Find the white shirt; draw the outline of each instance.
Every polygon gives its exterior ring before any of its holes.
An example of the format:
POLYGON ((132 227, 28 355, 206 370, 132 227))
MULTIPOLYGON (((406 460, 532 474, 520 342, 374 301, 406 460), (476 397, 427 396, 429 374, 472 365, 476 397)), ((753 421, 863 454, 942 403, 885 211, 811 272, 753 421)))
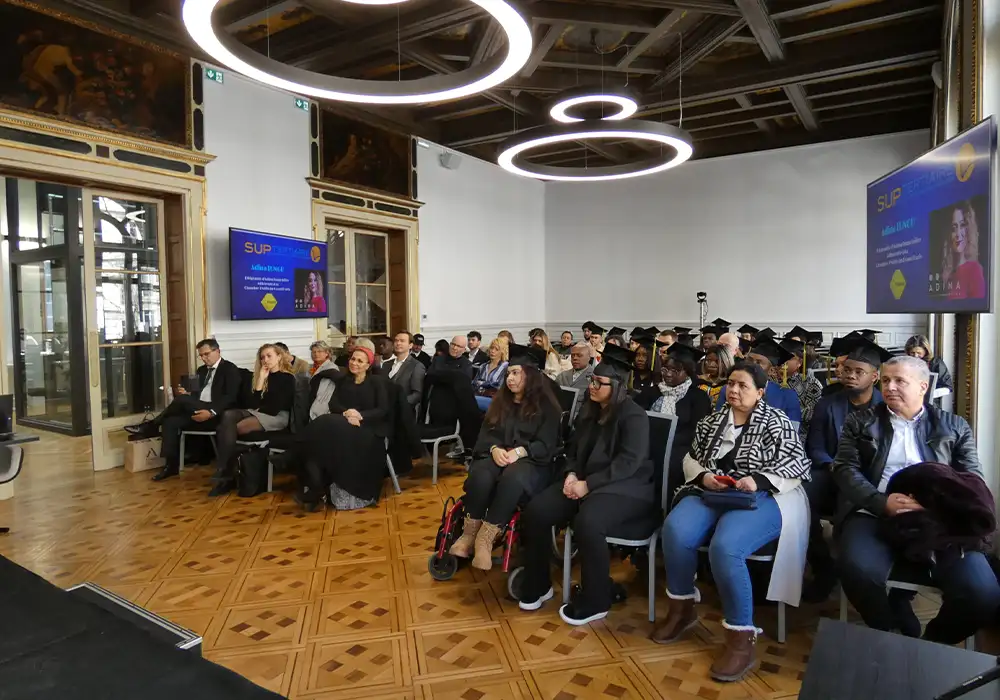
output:
POLYGON ((212 387, 217 370, 222 360, 221 355, 220 358, 214 365, 209 368, 209 375, 206 384, 199 397, 202 402, 210 403, 212 400, 212 387))
POLYGON ((410 355, 406 355, 403 359, 395 358, 392 366, 389 372, 389 378, 392 379, 396 375, 403 364, 410 355))
POLYGON ((920 463, 923 459, 917 437, 917 424, 924 412, 922 407, 920 412, 912 419, 908 420, 889 410, 893 436, 886 463, 878 488, 879 493, 885 493, 890 479, 894 474, 910 466, 920 463))

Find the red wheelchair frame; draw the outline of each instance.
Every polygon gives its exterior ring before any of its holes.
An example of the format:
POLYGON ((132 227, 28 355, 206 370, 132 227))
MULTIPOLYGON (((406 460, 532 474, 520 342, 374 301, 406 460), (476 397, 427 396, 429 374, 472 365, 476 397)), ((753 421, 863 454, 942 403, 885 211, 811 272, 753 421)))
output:
MULTIPOLYGON (((435 552, 430 557, 428 563, 429 574, 436 580, 443 581, 450 580, 458 570, 460 563, 459 558, 450 554, 448 550, 461 534, 465 513, 462 499, 449 498, 446 502, 435 544, 435 552)), ((503 573, 509 573, 512 552, 520 537, 518 526, 522 511, 516 510, 502 531, 503 553, 501 559, 501 565, 503 573)))

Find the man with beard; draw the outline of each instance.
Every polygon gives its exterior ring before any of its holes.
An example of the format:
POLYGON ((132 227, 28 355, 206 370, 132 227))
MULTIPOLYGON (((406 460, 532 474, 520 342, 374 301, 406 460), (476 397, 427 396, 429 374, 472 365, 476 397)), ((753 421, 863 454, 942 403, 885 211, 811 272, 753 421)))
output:
POLYGON ((837 580, 835 565, 828 544, 824 538, 820 517, 831 518, 836 510, 838 493, 831 469, 845 421, 850 414, 870 408, 884 402, 877 385, 881 364, 891 358, 891 353, 858 335, 837 341, 835 353, 845 357, 838 375, 842 390, 824 397, 816 404, 806 442, 807 455, 812 461, 811 480, 803 484, 810 502, 811 522, 807 559, 814 577, 803 591, 803 599, 809 602, 821 602, 829 597, 837 580))

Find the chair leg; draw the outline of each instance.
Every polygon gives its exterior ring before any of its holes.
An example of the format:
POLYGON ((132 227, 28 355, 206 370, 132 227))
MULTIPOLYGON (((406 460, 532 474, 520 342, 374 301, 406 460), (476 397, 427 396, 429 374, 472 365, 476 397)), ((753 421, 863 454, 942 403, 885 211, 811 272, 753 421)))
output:
POLYGON ((210 436, 210 440, 213 448, 213 451, 217 457, 218 451, 216 437, 214 434, 210 436))
POLYGON ((784 602, 780 601, 778 603, 778 642, 782 644, 786 643, 786 607, 784 602))
POLYGON ((432 458, 432 485, 436 485, 438 480, 438 457, 440 441, 436 441, 433 443, 432 458))
POLYGON ((974 634, 967 638, 965 642, 965 646, 966 650, 971 651, 975 651, 976 645, 976 635, 974 634))
POLYGON ((401 494, 401 489, 398 480, 397 475, 394 469, 391 459, 387 453, 386 460, 387 468, 396 494, 401 494))
POLYGON ((648 548, 648 607, 649 620, 651 623, 656 621, 655 602, 655 596, 656 592, 655 583, 656 575, 655 571, 656 567, 656 549, 658 533, 654 532, 651 538, 648 548))
POLYGON ((185 432, 181 431, 180 435, 179 448, 180 452, 179 459, 178 473, 183 472, 185 464, 185 443, 186 437, 185 432))
POLYGON ((571 528, 567 525, 564 536, 563 569, 563 600, 564 604, 570 603, 571 581, 571 543, 572 539, 571 534, 571 528))
POLYGON ((846 596, 841 585, 840 592, 840 619, 843 623, 848 621, 848 601, 846 596))
POLYGON ((268 459, 267 464, 267 492, 269 493, 273 491, 273 482, 274 468, 272 463, 268 459))

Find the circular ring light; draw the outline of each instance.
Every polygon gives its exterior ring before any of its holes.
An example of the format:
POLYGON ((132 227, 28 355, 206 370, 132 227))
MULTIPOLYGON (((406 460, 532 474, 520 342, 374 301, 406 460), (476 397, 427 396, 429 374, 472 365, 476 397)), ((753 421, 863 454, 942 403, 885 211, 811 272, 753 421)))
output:
POLYGON ((400 4, 407 0, 342 0, 353 4, 372 5, 387 5, 400 4))
POLYGON ((591 119, 583 124, 542 126, 527 130, 509 139, 502 146, 497 163, 507 171, 522 176, 552 181, 591 182, 627 179, 649 175, 668 170, 689 160, 693 153, 691 137, 687 132, 665 123, 645 121, 632 121, 620 123, 591 119), (541 165, 527 162, 526 153, 545 146, 572 141, 584 141, 602 138, 636 139, 669 146, 674 152, 670 158, 653 157, 633 163, 589 168, 541 165))
POLYGON ((587 121, 583 118, 570 116, 567 111, 580 105, 597 104, 610 104, 618 107, 618 111, 608 116, 603 116, 602 120, 611 121, 624 120, 635 114, 638 109, 638 103, 634 96, 627 91, 605 91, 598 87, 592 87, 573 88, 556 96, 551 105, 549 113, 554 120, 563 123, 577 123, 587 121))
POLYGON ((524 18, 505 0, 469 0, 490 14, 504 30, 507 40, 507 52, 497 54, 477 66, 448 75, 438 75, 407 81, 374 81, 334 77, 280 63, 254 51, 237 40, 216 23, 213 18, 214 9, 222 0, 185 0, 182 12, 183 20, 188 32, 201 49, 228 68, 267 85, 299 94, 336 101, 370 104, 397 105, 430 103, 470 96, 494 87, 517 74, 529 59, 532 49, 532 33, 524 18))

